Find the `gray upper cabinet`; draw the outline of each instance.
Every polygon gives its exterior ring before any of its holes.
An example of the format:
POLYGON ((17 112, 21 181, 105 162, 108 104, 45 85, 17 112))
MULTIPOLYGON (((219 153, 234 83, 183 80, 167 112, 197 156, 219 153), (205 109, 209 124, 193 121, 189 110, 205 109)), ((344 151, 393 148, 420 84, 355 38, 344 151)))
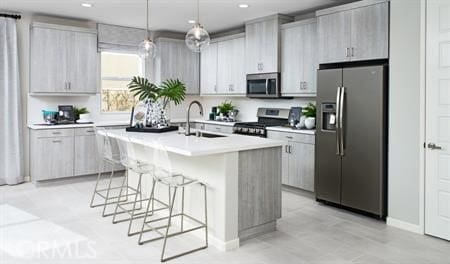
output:
POLYGON ((317 33, 318 31, 319 60, 320 63, 329 63, 350 61, 349 53, 349 49, 351 46, 351 11, 344 11, 342 12, 334 13, 327 15, 317 17, 318 28, 317 33))
POLYGON ((223 41, 218 43, 218 72, 217 74, 218 80, 217 84, 219 93, 224 94, 246 94, 246 90, 245 83, 246 85, 245 63, 245 39, 242 37, 223 41))
POLYGON ((30 87, 30 92, 36 94, 95 94, 97 91, 97 39, 96 30, 39 23, 33 23, 31 27, 31 61, 30 72, 31 76, 30 87))
POLYGON ((317 43, 317 36, 316 32, 317 26, 315 18, 302 21, 285 24, 282 26, 281 37, 281 93, 285 96, 315 96, 316 92, 316 72, 318 68, 317 43))
POLYGON ((246 62, 246 74, 268 73, 275 72, 279 72, 280 64, 279 60, 280 50, 280 25, 289 21, 293 21, 291 17, 278 15, 247 22, 245 26, 246 34, 245 52, 246 62))
POLYGON ((214 40, 201 54, 201 95, 241 96, 246 94, 245 52, 245 39, 242 33, 214 40))
POLYGON ((158 50, 155 62, 155 79, 158 84, 168 79, 178 79, 186 85, 186 94, 193 95, 199 95, 199 71, 200 55, 188 49, 184 41, 185 40, 162 38, 160 38, 156 41, 158 50))
POLYGON ((351 25, 352 31, 351 35, 352 49, 352 60, 363 60, 388 58, 389 18, 389 2, 385 2, 380 4, 363 7, 352 10, 352 16, 351 25))
POLYGON ((385 59, 389 57, 388 50, 389 41, 388 37, 389 33, 389 4, 387 0, 364 0, 345 5, 317 11, 318 30, 319 58, 319 63, 329 63, 381 59, 385 59))
POLYGON ((201 75, 200 74, 201 83, 201 94, 204 95, 217 94, 217 70, 218 66, 217 62, 218 56, 218 43, 211 43, 207 48, 201 52, 201 65, 200 63, 201 71, 200 69, 201 75))

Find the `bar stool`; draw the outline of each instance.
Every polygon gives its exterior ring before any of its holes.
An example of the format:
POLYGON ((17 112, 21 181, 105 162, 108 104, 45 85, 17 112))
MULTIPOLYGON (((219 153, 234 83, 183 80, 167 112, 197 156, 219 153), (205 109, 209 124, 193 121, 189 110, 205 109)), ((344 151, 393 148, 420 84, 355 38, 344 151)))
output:
POLYGON ((128 186, 127 182, 128 180, 128 175, 126 172, 123 178, 121 186, 117 187, 112 187, 113 178, 115 173, 115 166, 121 165, 117 141, 109 136, 106 128, 94 126, 96 138, 97 151, 100 158, 99 171, 93 194, 91 199, 90 206, 91 208, 103 206, 102 216, 104 217, 112 215, 114 213, 106 213, 106 209, 108 205, 116 204, 120 201, 125 201, 130 195, 134 195, 137 191, 135 188, 128 186), (100 188, 99 185, 102 179, 103 173, 107 164, 111 165, 111 171, 106 188, 100 188), (111 191, 120 189, 120 194, 125 187, 126 194, 122 196, 111 196, 111 191), (94 204, 94 201, 97 196, 101 198, 104 202, 94 204), (125 200, 121 200, 122 197, 125 200))
MULTIPOLYGON (((146 202, 151 203, 151 198, 142 198, 142 191, 141 193, 142 185, 142 175, 150 175, 152 178, 154 171, 154 167, 151 163, 142 161, 138 159, 135 151, 135 147, 130 138, 126 135, 126 139, 120 140, 117 141, 119 149, 120 157, 120 161, 123 166, 125 166, 126 170, 136 173, 138 175, 137 182, 137 192, 135 196, 133 201, 129 201, 121 202, 117 203, 113 216, 112 220, 113 224, 129 221, 128 232, 129 237, 134 234, 131 232, 132 222, 134 219, 143 218, 147 212, 139 212, 142 208, 142 203, 146 202), (128 217, 116 220, 116 216, 124 213, 128 213, 128 217), (132 205, 131 209, 125 208, 130 205, 132 205), (136 205, 139 203, 139 206, 136 205)), ((119 195, 121 198, 122 192, 119 195)))
POLYGON ((161 239, 164 239, 161 257, 161 262, 163 262, 204 249, 208 248, 208 235, 207 212, 207 188, 205 184, 195 179, 187 177, 180 173, 175 172, 172 168, 169 156, 164 146, 159 142, 155 142, 153 158, 155 167, 152 187, 150 195, 150 201, 156 200, 155 195, 155 189, 160 183, 169 187, 169 190, 173 188, 173 193, 168 207, 169 215, 165 217, 160 217, 156 219, 147 219, 154 216, 155 211, 151 203, 147 203, 147 213, 145 214, 138 240, 138 244, 140 245, 161 239), (168 238, 194 231, 200 229, 205 229, 205 245, 197 248, 182 252, 173 256, 165 257, 166 246, 168 238), (185 213, 184 208, 185 189, 194 185, 199 185, 203 187, 204 195, 204 221, 199 220, 185 213), (181 213, 174 213, 174 206, 178 188, 181 188, 181 213), (181 217, 180 227, 180 231, 169 234, 169 229, 173 227, 172 222, 175 217, 181 217), (143 241, 143 234, 148 232, 156 232, 160 236, 143 241), (198 225, 187 229, 184 228, 184 218, 187 218, 198 225), (162 226, 153 226, 152 224, 163 220, 167 220, 167 224, 162 226), (161 233, 160 229, 163 229, 161 233))

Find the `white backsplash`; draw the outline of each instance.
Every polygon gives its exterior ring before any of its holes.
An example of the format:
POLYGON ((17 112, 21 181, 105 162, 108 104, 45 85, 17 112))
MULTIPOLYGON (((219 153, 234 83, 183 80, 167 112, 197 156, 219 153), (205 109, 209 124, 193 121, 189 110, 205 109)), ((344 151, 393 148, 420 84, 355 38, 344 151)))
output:
MULTIPOLYGON (((286 99, 250 99, 246 97, 209 97, 187 96, 185 101, 181 104, 177 106, 171 105, 170 110, 170 115, 171 119, 185 119, 186 115, 186 110, 190 101, 197 100, 201 102, 204 108, 204 115, 203 119, 208 119, 208 117, 212 107, 218 105, 226 100, 231 102, 239 109, 238 120, 247 121, 256 121, 257 108, 261 107, 274 108, 288 108, 295 106, 305 106, 310 102, 315 102, 314 100, 302 98, 286 99)), ((194 118, 199 118, 197 107, 194 105, 190 115, 194 118)))
MULTIPOLYGON (((204 108, 204 117, 200 116, 197 106, 192 106, 191 115, 192 118, 199 118, 208 119, 212 107, 218 105, 226 100, 231 102, 239 109, 238 120, 245 121, 256 121, 256 116, 257 108, 261 107, 274 108, 289 108, 295 106, 306 106, 308 102, 314 102, 313 100, 301 98, 287 99, 250 99, 246 97, 211 97, 187 96, 184 102, 177 106, 171 103, 169 115, 172 120, 185 120, 187 107, 192 100, 197 100, 201 102, 204 108)), ((51 108, 57 108, 58 105, 73 105, 79 107, 85 107, 90 111, 93 121, 97 122, 108 121, 120 121, 129 120, 131 114, 127 113, 120 114, 114 113, 101 113, 100 102, 100 94, 90 96, 28 96, 28 125, 32 124, 43 123, 42 114, 41 110, 51 108)))
POLYGON ((93 121, 99 122, 106 121, 120 121, 129 120, 131 114, 127 113, 121 114, 101 113, 100 100, 100 94, 90 96, 28 96, 27 123, 29 125, 34 124, 43 123, 42 113, 41 110, 51 108, 57 109, 57 105, 73 105, 77 107, 86 107, 90 112, 93 121))

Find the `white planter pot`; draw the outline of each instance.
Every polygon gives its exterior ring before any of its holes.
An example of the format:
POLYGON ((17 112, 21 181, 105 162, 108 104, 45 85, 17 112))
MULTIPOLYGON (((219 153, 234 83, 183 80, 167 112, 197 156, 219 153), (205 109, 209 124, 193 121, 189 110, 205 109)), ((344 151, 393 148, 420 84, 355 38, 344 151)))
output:
POLYGON ((315 128, 315 124, 316 120, 315 117, 308 117, 307 119, 306 117, 305 124, 305 125, 307 129, 311 129, 315 128))
POLYGON ((88 112, 88 114, 81 114, 79 115, 79 119, 80 121, 84 121, 89 122, 91 120, 91 116, 88 112))

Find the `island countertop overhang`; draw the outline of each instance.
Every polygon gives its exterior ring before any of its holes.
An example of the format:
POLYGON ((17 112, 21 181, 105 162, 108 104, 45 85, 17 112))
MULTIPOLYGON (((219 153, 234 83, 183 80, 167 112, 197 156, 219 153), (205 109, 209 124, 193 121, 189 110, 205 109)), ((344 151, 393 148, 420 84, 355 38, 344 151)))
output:
POLYGON ((127 132, 123 129, 113 129, 108 131, 108 136, 121 140, 129 141, 133 143, 152 148, 156 148, 161 145, 169 152, 185 156, 195 157, 199 156, 203 156, 256 149, 276 147, 280 147, 285 144, 283 141, 271 139, 233 134, 220 134, 225 136, 224 137, 212 138, 208 138, 192 136, 186 136, 177 132, 154 133, 127 132))

